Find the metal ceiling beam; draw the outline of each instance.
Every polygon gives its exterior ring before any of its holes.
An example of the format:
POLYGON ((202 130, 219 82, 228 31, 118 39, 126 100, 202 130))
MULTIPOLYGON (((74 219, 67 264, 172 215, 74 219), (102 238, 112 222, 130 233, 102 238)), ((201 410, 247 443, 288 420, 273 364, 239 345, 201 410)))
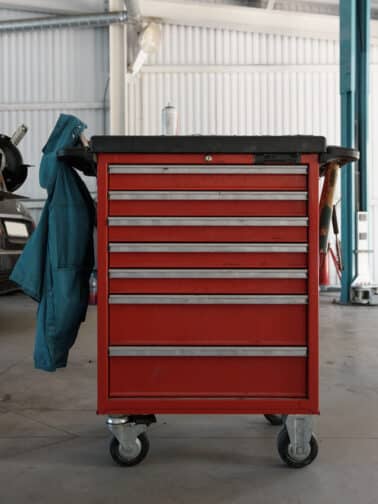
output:
POLYGON ((313 36, 319 38, 338 38, 338 21, 336 17, 319 15, 315 14, 310 16, 303 13, 271 10, 227 4, 216 4, 185 2, 161 0, 140 0, 142 14, 143 18, 157 18, 166 23, 183 25, 212 27, 245 31, 256 31, 266 33, 292 34, 299 36, 313 36))
MULTIPOLYGON (((283 11, 275 9, 271 10, 233 5, 197 3, 188 0, 183 3, 178 1, 156 0, 139 0, 141 11, 143 17, 157 19, 164 23, 183 25, 212 27, 252 32, 280 34, 339 41, 339 21, 337 16, 313 14, 299 12, 283 11)), ((373 21, 371 25, 371 37, 378 39, 378 21, 373 21)))

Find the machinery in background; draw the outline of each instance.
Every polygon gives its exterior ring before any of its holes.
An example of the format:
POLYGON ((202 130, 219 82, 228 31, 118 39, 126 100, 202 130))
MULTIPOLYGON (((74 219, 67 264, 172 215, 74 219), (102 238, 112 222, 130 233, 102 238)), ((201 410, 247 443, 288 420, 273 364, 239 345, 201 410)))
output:
POLYGON ((22 186, 26 179, 29 165, 24 164, 22 156, 17 146, 27 132, 27 126, 21 125, 11 137, 1 134, 0 137, 0 293, 10 292, 19 289, 9 279, 10 272, 22 251, 24 246, 35 227, 34 223, 32 218, 21 202, 27 198, 12 193, 22 186))
POLYGON ((27 132, 27 127, 23 124, 17 128, 11 138, 0 133, 0 190, 13 192, 20 188, 27 178, 28 167, 29 165, 24 164, 21 154, 17 147, 17 146, 24 137, 27 132))

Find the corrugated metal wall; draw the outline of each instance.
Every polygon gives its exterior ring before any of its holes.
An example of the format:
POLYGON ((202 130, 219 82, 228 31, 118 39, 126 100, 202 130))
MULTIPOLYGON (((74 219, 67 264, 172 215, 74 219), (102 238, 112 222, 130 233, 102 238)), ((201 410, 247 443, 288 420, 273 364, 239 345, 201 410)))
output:
MULTIPOLYGON (((160 52, 151 58, 139 77, 129 86, 128 99, 128 134, 160 134, 162 107, 170 101, 177 106, 180 118, 179 133, 184 134, 324 134, 332 144, 339 140, 338 59, 338 44, 333 41, 299 39, 295 37, 250 33, 204 28, 164 25, 160 52)), ((132 45, 128 56, 133 57, 132 45)))
MULTIPOLYGON (((37 200, 45 198, 45 193, 38 185, 38 166, 41 155, 41 150, 60 112, 70 113, 78 116, 89 125, 88 135, 104 132, 104 96, 108 74, 108 45, 106 28, 89 29, 61 29, 0 34, 0 60, 2 64, 2 70, 0 74, 0 116, 1 132, 9 136, 20 123, 24 123, 29 127, 29 131, 19 147, 26 163, 34 164, 35 168, 30 168, 29 177, 19 192, 37 200)), ((31 18, 32 13, 0 10, 0 19, 31 18)), ((88 183, 91 189, 95 188, 94 180, 89 179, 88 183)), ((40 208, 41 202, 36 200, 35 206, 40 208)))
MULTIPOLYGON (((334 41, 307 39, 281 35, 250 33, 195 27, 164 25, 162 43, 158 54, 150 58, 141 75, 128 85, 126 131, 130 134, 161 134, 161 110, 169 101, 178 107, 179 115, 179 134, 320 134, 326 136, 329 143, 340 143, 338 79, 338 43, 334 41)), ((0 110, 1 132, 11 134, 20 122, 25 122, 31 129, 20 147, 25 161, 36 165, 21 192, 37 199, 45 196, 39 187, 37 175, 41 149, 60 111, 77 114, 89 125, 89 134, 102 133, 104 129, 104 101, 108 70, 108 44, 107 29, 65 29, 42 32, 30 32, 0 35, 0 56, 3 64, 0 79, 0 110)), ((372 140, 371 185, 371 212, 374 222, 378 222, 378 177, 373 169, 378 161, 378 148, 372 140)), ((372 89, 371 139, 378 135, 378 68, 373 64, 372 89)), ((378 234, 372 225, 373 234, 375 280, 378 281, 378 234)), ((2 9, 0 18, 32 17, 30 13, 14 12, 2 9)), ((378 63, 378 47, 374 47, 372 57, 374 64, 378 63)), ((135 44, 129 43, 129 59, 135 54, 135 44)), ((88 184, 94 188, 94 180, 88 184)))
MULTIPOLYGON (((329 144, 340 144, 339 53, 339 42, 269 34, 251 33, 196 27, 164 25, 160 50, 155 56, 151 57, 141 74, 128 87, 127 134, 161 134, 161 110, 169 101, 177 107, 179 115, 179 134, 249 134, 253 135, 270 134, 313 134, 326 136, 329 144)), ((378 282, 378 231, 373 224, 378 222, 378 177, 373 170, 378 161, 378 146, 372 140, 371 185, 371 199, 372 245, 376 251, 372 260, 374 280, 378 282)), ((373 47, 372 58, 371 139, 378 135, 378 47, 373 47)), ((129 59, 135 56, 135 45, 129 43, 129 59)), ((336 283, 336 276, 333 270, 331 281, 336 283)))

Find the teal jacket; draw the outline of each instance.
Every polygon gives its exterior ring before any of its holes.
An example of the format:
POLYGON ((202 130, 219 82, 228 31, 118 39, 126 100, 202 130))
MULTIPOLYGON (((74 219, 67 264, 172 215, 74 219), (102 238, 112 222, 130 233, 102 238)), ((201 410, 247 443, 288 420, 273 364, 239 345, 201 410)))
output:
POLYGON ((44 148, 40 168, 39 178, 41 187, 46 188, 48 196, 39 223, 14 268, 10 278, 20 286, 23 291, 40 303, 38 308, 34 357, 35 367, 48 371, 55 371, 57 367, 66 367, 69 350, 75 341, 81 323, 85 318, 88 302, 89 278, 94 265, 93 232, 95 214, 93 201, 84 183, 75 170, 67 163, 57 158, 58 150, 76 145, 82 132, 87 126, 74 116, 61 114, 44 148))

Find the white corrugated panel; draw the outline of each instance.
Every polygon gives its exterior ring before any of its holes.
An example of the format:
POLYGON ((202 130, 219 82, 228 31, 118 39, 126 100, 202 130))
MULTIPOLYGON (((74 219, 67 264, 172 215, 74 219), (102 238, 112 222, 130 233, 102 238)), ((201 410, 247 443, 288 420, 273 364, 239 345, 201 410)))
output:
POLYGON ((316 40, 269 34, 251 33, 185 26, 163 25, 161 50, 152 57, 140 76, 128 86, 128 134, 159 134, 161 129, 161 109, 169 102, 177 106, 179 114, 179 133, 187 134, 324 134, 331 143, 339 143, 338 54, 338 44, 333 41, 316 40))
MULTIPOLYGON (((0 132, 10 136, 20 123, 25 123, 30 129, 19 147, 25 163, 36 165, 30 169, 28 179, 18 192, 35 199, 43 199, 45 195, 38 182, 38 166, 42 149, 55 122, 61 112, 70 113, 79 117, 88 125, 88 134, 101 134, 104 130, 104 97, 108 75, 108 45, 106 28, 88 29, 61 29, 0 34, 0 59, 2 66, 0 77, 0 132)), ((30 13, 0 10, 0 18, 25 18, 32 17, 30 13)), ((89 182, 90 188, 94 188, 94 179, 89 182)))
MULTIPOLYGON (((164 25, 162 31, 162 43, 158 53, 150 59, 142 74, 128 86, 128 134, 161 134, 161 110, 169 102, 177 107, 179 118, 179 134, 256 135, 310 134, 326 136, 329 144, 340 144, 339 74, 338 70, 339 48, 336 42, 270 34, 241 32, 197 27, 164 25)), ((130 57, 134 53, 131 46, 130 57)))
POLYGON ((330 144, 339 143, 339 122, 338 73, 336 69, 327 73, 317 71, 277 70, 273 69, 255 72, 202 72, 144 73, 139 80, 129 90, 129 109, 130 134, 160 134, 161 124, 161 110, 169 102, 177 107, 179 114, 179 134, 188 135, 194 134, 255 135, 313 134, 326 136, 330 144))
POLYGON ((174 64, 216 64, 220 65, 237 64, 245 65, 266 64, 337 64, 339 59, 339 49, 337 41, 331 41, 312 39, 301 39, 296 37, 271 34, 243 32, 219 29, 205 28, 194 26, 181 26, 165 24, 162 28, 162 41, 158 53, 150 57, 149 64, 169 65, 174 64))

